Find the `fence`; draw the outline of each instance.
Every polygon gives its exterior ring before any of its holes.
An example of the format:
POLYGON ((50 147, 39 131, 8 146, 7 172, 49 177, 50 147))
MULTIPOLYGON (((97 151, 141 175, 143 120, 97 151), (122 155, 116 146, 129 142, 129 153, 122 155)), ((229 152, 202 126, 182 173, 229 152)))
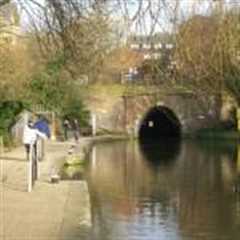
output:
POLYGON ((38 180, 40 176, 40 161, 43 160, 44 156, 44 142, 43 140, 39 140, 35 145, 30 145, 29 153, 27 154, 28 166, 28 192, 31 192, 36 180, 38 180))

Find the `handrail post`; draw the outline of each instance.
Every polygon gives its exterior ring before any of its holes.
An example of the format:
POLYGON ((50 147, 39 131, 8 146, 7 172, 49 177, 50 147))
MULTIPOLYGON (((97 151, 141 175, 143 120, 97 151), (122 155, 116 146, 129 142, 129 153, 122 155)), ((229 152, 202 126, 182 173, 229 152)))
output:
POLYGON ((31 143, 30 147, 28 155, 27 153, 28 169, 28 192, 31 192, 32 191, 33 181, 33 146, 31 143))
POLYGON ((3 136, 0 136, 0 156, 3 155, 4 151, 4 145, 3 140, 3 136))
POLYGON ((39 158, 40 158, 39 153, 40 153, 39 150, 42 150, 38 148, 38 143, 35 144, 37 145, 31 144, 30 147, 29 152, 27 156, 28 158, 28 192, 31 192, 34 184, 37 179, 39 179, 40 175, 39 158))
POLYGON ((94 112, 91 116, 92 126, 92 135, 95 136, 96 136, 97 128, 97 117, 95 113, 94 112))
POLYGON ((55 112, 52 112, 52 131, 51 138, 52 140, 56 140, 56 119, 55 112))
POLYGON ((42 161, 44 159, 45 155, 45 141, 42 139, 40 139, 39 138, 37 147, 38 151, 38 157, 39 161, 42 161))
POLYGON ((36 179, 35 180, 39 179, 40 175, 40 167, 39 169, 40 157, 42 161, 42 154, 41 150, 42 151, 41 147, 42 143, 41 144, 42 140, 37 141, 40 143, 38 145, 36 142, 36 150, 35 154, 36 152, 35 161, 35 169, 36 167, 35 171, 36 175, 36 179))

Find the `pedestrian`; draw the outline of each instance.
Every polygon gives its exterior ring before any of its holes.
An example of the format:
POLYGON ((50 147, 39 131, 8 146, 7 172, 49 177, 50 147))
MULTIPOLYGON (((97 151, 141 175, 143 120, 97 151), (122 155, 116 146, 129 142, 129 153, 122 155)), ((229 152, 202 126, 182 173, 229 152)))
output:
POLYGON ((23 143, 25 147, 27 156, 29 159, 30 148, 33 147, 33 152, 36 157, 37 151, 37 142, 38 138, 46 139, 46 135, 43 133, 41 133, 38 129, 34 128, 34 125, 32 121, 30 119, 24 128, 23 135, 23 143))
POLYGON ((64 139, 65 141, 68 140, 68 132, 70 129, 70 123, 68 119, 66 118, 65 118, 63 123, 64 135, 64 139))
POLYGON ((41 133, 45 134, 47 138, 51 138, 49 137, 51 136, 49 127, 48 122, 43 116, 39 116, 37 121, 35 122, 34 127, 34 128, 38 129, 41 133))
MULTIPOLYGON (((41 116, 38 116, 38 120, 35 122, 34 127, 36 129, 43 134, 45 134, 46 138, 48 138, 49 139, 51 135, 47 119, 43 116, 39 115, 41 116)), ((43 160, 45 156, 45 148, 44 139, 39 139, 41 140, 37 142, 37 147, 39 160, 43 160)))
POLYGON ((80 128, 78 120, 75 118, 72 123, 72 127, 75 141, 78 142, 80 134, 80 128))

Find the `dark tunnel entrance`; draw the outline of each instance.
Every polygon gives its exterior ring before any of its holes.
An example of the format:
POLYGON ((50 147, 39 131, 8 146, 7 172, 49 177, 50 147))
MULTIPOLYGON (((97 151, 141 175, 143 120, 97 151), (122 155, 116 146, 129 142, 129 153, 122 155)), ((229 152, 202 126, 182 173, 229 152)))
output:
POLYGON ((162 107, 155 107, 151 109, 150 110, 146 115, 141 123, 139 131, 139 136, 140 140, 160 140, 168 138, 175 138, 179 139, 181 134, 181 125, 178 119, 174 113, 169 109, 161 106, 162 107))

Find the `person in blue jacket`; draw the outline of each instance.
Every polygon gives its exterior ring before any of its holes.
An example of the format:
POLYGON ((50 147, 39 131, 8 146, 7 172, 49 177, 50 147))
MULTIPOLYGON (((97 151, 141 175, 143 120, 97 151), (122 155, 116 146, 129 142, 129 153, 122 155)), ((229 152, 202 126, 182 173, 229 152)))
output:
POLYGON ((46 137, 50 138, 50 136, 51 136, 49 127, 48 122, 43 116, 40 116, 38 120, 35 122, 34 127, 35 128, 37 129, 42 133, 46 135, 46 137))
MULTIPOLYGON (((35 122, 34 127, 36 129, 41 133, 45 135, 47 137, 45 138, 50 138, 50 136, 51 136, 49 127, 48 122, 43 116, 39 116, 38 120, 35 122)), ((38 145, 37 148, 39 158, 40 162, 45 156, 45 147, 44 140, 40 140, 38 145)))

